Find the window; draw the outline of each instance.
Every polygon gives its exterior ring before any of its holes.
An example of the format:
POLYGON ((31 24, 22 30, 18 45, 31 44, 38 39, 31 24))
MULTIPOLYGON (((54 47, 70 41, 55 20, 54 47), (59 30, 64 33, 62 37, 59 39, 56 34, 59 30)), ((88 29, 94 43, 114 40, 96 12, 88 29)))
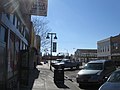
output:
POLYGON ((108 46, 108 50, 109 52, 109 48, 108 46))
POLYGON ((103 68, 103 63, 89 63, 85 65, 84 69, 91 70, 102 70, 103 68))
POLYGON ((20 21, 21 20, 17 19, 17 23, 16 27, 19 31, 20 29, 20 21))
POLYGON ((17 74, 18 71, 17 64, 19 56, 19 47, 20 43, 19 45, 19 40, 16 36, 15 41, 15 54, 14 67, 14 74, 17 74))
POLYGON ((6 42, 5 41, 5 28, 2 26, 0 26, 0 41, 6 42))
POLYGON ((120 71, 116 72, 114 72, 110 77, 108 81, 109 82, 120 82, 120 71))
POLYGON ((18 24, 17 20, 18 20, 16 15, 14 13, 13 18, 13 26, 14 24, 16 28, 18 28, 18 24))
POLYGON ((13 16, 13 25, 15 25, 15 13, 13 16))
POLYGON ((119 45, 117 42, 114 42, 113 45, 113 49, 118 49, 119 45))
POLYGON ((15 40, 15 37, 13 33, 11 31, 10 34, 10 45, 9 43, 10 47, 10 60, 8 62, 8 78, 12 77, 14 73, 13 74, 14 70, 14 62, 15 50, 14 51, 15 47, 15 42, 14 44, 15 40))
POLYGON ((23 44, 21 40, 20 41, 20 50, 23 50, 23 44))

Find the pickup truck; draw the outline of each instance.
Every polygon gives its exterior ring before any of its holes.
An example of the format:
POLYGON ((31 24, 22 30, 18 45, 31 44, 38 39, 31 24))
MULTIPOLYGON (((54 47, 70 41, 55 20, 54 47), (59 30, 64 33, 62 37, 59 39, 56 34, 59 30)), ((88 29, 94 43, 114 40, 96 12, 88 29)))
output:
POLYGON ((60 66, 61 65, 65 68, 69 68, 73 69, 75 66, 77 70, 78 68, 79 70, 79 66, 83 65, 82 64, 81 62, 68 59, 63 59, 61 62, 57 63, 52 67, 54 67, 58 65, 60 66))

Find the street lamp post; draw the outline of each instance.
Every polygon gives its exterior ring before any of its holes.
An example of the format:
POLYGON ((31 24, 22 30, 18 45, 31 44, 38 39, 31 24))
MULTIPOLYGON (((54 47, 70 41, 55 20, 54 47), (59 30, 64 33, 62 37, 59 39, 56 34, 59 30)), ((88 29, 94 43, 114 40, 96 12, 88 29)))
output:
POLYGON ((53 36, 54 34, 54 39, 57 39, 56 33, 47 33, 47 35, 46 39, 50 39, 51 38, 50 42, 51 40, 51 48, 50 52, 51 56, 50 61, 50 70, 52 70, 51 67, 52 53, 53 49, 52 50, 53 44, 53 36), (50 34, 51 37, 49 37, 50 34))

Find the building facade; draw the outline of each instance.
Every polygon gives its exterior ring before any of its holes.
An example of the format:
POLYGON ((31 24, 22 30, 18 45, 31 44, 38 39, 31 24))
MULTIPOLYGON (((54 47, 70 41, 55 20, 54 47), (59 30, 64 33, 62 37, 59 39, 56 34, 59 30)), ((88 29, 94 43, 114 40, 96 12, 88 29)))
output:
POLYGON ((88 62, 89 60, 93 60, 97 59, 97 49, 77 49, 75 52, 74 56, 75 60, 78 60, 84 62, 88 62))
POLYGON ((99 59, 104 59, 113 60, 117 63, 116 64, 120 65, 120 35, 115 35, 117 36, 113 36, 103 40, 98 41, 97 44, 97 49, 98 47, 97 51, 97 55, 99 59))
POLYGON ((97 42, 97 57, 100 59, 111 59, 111 43, 110 45, 111 41, 111 38, 106 38, 108 39, 101 40, 97 42))
POLYGON ((0 73, 1 71, 1 81, 0 79, 1 84, 1 88, 5 88, 10 89, 12 88, 17 89, 15 88, 19 86, 18 74, 19 72, 19 67, 18 67, 20 62, 19 61, 20 55, 20 51, 23 50, 27 50, 29 45, 29 30, 27 26, 23 24, 23 23, 17 14, 18 13, 11 14, 1 13, 0 16, 0 40, 1 38, 0 43, 1 47, 0 50, 2 50, 0 57, 2 58, 0 65, 2 67, 3 67, 5 68, 1 68, 0 73))
POLYGON ((27 86, 28 84, 29 75, 30 69, 33 69, 34 67, 34 61, 32 61, 36 59, 36 55, 40 49, 40 42, 39 40, 36 40, 36 36, 34 32, 34 29, 32 25, 31 19, 31 15, 24 12, 30 11, 28 7, 31 7, 31 2, 29 2, 33 0, 0 0, 0 68, 0 89, 3 90, 20 90, 18 89, 22 86, 27 86), (36 42, 37 41, 37 45, 36 42))

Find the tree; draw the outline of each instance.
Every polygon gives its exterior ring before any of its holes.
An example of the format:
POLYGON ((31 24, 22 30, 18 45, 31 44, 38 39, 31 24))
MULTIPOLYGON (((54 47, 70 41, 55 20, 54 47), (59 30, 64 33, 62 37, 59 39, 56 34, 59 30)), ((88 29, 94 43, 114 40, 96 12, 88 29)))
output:
POLYGON ((51 31, 51 30, 48 26, 49 21, 48 20, 47 21, 45 17, 41 18, 40 16, 32 16, 31 21, 32 19, 33 25, 35 32, 36 35, 40 35, 41 39, 41 51, 43 51, 47 48, 49 47, 49 48, 51 47, 49 46, 50 44, 49 45, 50 42, 50 41, 46 39, 47 33, 51 31))

